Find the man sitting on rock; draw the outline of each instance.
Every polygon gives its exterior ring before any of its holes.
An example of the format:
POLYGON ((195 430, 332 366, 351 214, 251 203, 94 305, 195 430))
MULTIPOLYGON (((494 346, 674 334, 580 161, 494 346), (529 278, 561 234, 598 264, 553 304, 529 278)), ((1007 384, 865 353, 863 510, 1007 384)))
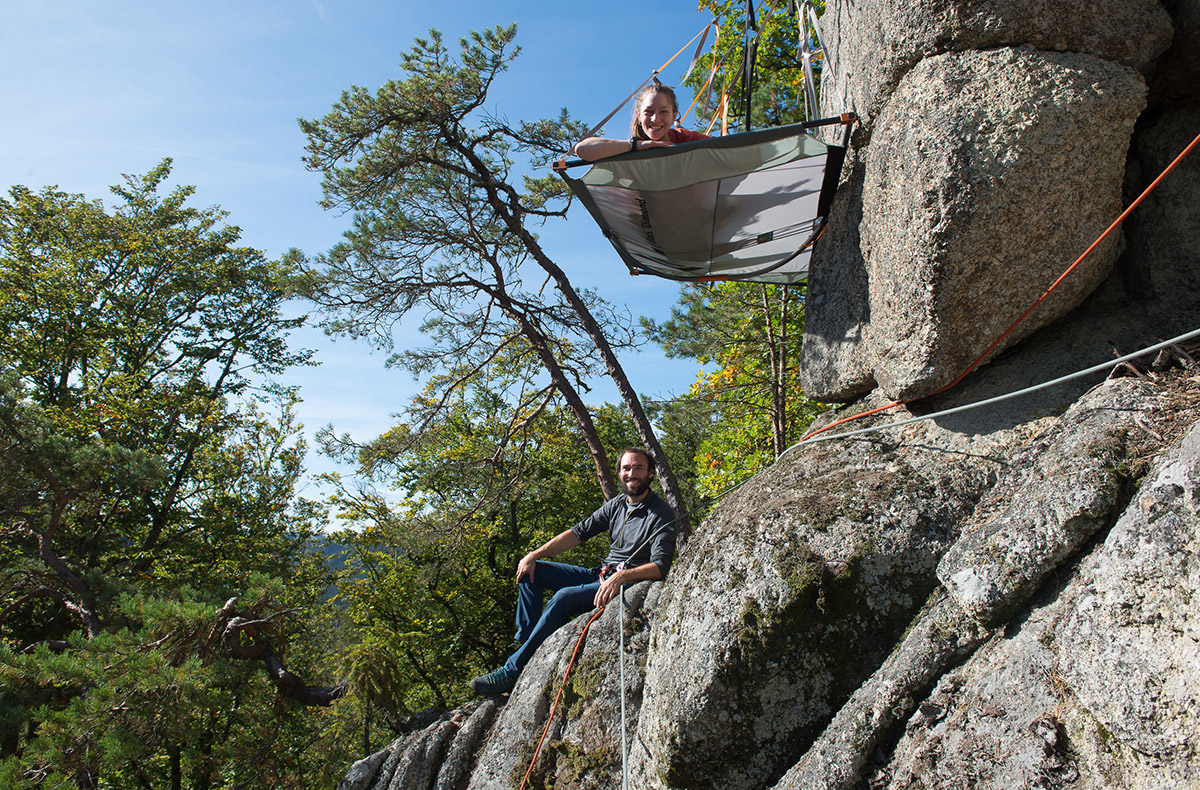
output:
POLYGON ((628 448, 620 455, 617 476, 623 493, 605 503, 591 515, 521 558, 516 574, 519 590, 516 639, 522 643, 503 666, 471 681, 472 689, 487 696, 510 692, 521 670, 548 636, 578 615, 609 603, 623 586, 646 580, 664 579, 674 556, 676 538, 675 515, 670 506, 649 489, 655 474, 655 462, 643 448, 628 448), (542 561, 575 547, 607 529, 612 543, 604 565, 589 569, 563 563, 542 561), (555 593, 543 610, 543 593, 548 590, 555 593))

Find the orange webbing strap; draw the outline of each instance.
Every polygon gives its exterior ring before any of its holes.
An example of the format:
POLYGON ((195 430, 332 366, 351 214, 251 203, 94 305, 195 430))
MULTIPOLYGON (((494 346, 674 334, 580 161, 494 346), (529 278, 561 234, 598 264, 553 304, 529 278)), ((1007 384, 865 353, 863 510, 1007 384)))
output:
POLYGON ((600 607, 587 622, 577 641, 562 680, 560 687, 553 704, 547 716, 545 727, 535 750, 529 766, 519 788, 524 790, 529 780, 553 721, 555 713, 563 695, 567 681, 589 629, 592 624, 604 611, 604 607, 600 607))
POLYGON ((840 425, 899 406, 908 405, 922 399, 944 393, 957 385, 981 364, 986 357, 994 350, 1090 255, 1129 216, 1178 164, 1200 144, 1200 134, 1193 140, 1133 202, 1110 225, 1043 293, 1036 301, 999 336, 996 340, 950 383, 920 398, 895 402, 839 420, 805 435, 797 444, 801 444, 817 435, 840 425))
POLYGON ((722 62, 714 58, 710 74, 701 90, 695 94, 692 102, 684 113, 679 117, 678 122, 682 122, 702 99, 707 97, 710 92, 717 71, 722 62))
MULTIPOLYGON (((713 51, 713 61, 710 73, 702 89, 696 92, 691 104, 678 120, 679 123, 688 116, 692 110, 703 98, 706 104, 717 72, 724 62, 723 58, 719 59, 716 55, 720 36, 720 30, 719 25, 716 29, 713 51)), ((694 58, 692 68, 689 68, 689 75, 694 66, 701 50, 698 49, 694 58)), ((687 81, 686 75, 683 81, 687 81)), ((711 130, 711 121, 709 126, 711 130)))

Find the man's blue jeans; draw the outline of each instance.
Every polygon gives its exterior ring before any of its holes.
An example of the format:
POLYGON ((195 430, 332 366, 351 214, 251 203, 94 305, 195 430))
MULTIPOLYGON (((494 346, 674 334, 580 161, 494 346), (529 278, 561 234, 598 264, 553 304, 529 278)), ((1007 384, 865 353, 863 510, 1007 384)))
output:
POLYGON ((573 618, 594 608, 594 598, 600 586, 599 569, 588 569, 557 562, 537 561, 532 581, 527 574, 519 583, 519 593, 516 620, 517 632, 515 638, 523 644, 510 656, 505 665, 508 669, 520 672, 545 639, 573 618), (549 590, 555 593, 547 605, 543 606, 544 593, 549 590))

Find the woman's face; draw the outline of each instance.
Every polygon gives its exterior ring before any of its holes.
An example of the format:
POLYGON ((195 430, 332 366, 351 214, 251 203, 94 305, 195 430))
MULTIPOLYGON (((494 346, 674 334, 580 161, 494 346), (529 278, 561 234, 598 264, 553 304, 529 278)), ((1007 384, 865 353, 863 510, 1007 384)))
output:
POLYGON ((676 110, 669 96, 660 92, 653 92, 643 98, 640 110, 640 121, 643 129, 651 140, 664 141, 668 139, 668 132, 675 120, 676 110))

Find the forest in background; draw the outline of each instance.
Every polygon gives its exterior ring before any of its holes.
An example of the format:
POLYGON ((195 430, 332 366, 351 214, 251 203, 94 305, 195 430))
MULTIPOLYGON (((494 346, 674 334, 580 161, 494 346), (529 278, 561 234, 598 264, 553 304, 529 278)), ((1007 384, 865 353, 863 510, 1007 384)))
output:
MULTIPOLYGON (((0 784, 7 787, 168 788, 333 787, 350 762, 389 740, 426 706, 456 706, 470 694, 465 681, 502 661, 511 648, 517 559, 615 494, 611 462, 622 446, 645 443, 663 464, 664 495, 695 524, 719 494, 775 460, 820 410, 795 385, 804 310, 803 288, 741 283, 685 286, 668 322, 639 321, 601 294, 577 290, 537 243, 536 227, 565 217, 570 193, 543 167, 581 135, 584 126, 566 116, 512 125, 482 111, 488 89, 518 53, 514 27, 474 33, 455 46, 433 33, 403 56, 400 78, 377 89, 350 88, 325 118, 302 121, 308 167, 322 176, 326 204, 354 218, 343 242, 327 252, 272 261, 244 245, 220 208, 197 209, 191 187, 168 189, 171 161, 115 185, 107 199, 18 186, 0 203, 0 494, 0 673, 0 784), (287 347, 288 333, 306 320, 392 352, 387 363, 419 375, 425 386, 386 434, 365 438, 323 431, 316 451, 351 462, 357 473, 327 480, 334 493, 322 502, 297 497, 307 451, 293 415, 300 392, 270 383, 287 366, 310 364, 308 353, 287 347), (648 341, 703 365, 688 395, 671 402, 642 399, 620 369, 619 356, 648 341), (391 348, 392 331, 400 321, 418 321, 429 343, 423 348, 391 348), (623 403, 587 404, 588 381, 613 376, 623 403), (310 317, 286 314, 298 298, 313 306, 310 317)), ((794 21, 781 11, 761 17, 755 125, 790 122, 804 116, 794 21)), ((706 4, 722 21, 726 46, 736 46, 743 19, 732 2, 706 4)), ((591 565, 606 549, 595 540, 566 559, 591 565)), ((732 60, 717 71, 732 80, 732 60)))

